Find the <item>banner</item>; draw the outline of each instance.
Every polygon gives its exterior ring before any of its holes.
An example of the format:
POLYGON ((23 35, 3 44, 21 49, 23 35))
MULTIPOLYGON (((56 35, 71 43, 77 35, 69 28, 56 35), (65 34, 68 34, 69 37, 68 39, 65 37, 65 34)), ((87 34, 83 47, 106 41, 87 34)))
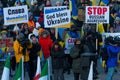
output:
POLYGON ((67 10, 67 6, 56 6, 58 7, 55 6, 53 7, 44 7, 44 13, 46 14, 47 13, 51 13, 60 11, 67 10))
POLYGON ((60 25, 60 27, 64 25, 67 26, 66 24, 70 24, 71 16, 70 11, 66 9, 68 8, 66 7, 63 6, 59 7, 54 7, 46 8, 48 7, 44 8, 44 24, 46 28, 55 27, 59 27, 60 25))
POLYGON ((10 51, 11 55, 14 55, 13 50, 13 38, 3 38, 5 39, 0 39, 0 61, 5 61, 7 56, 8 56, 8 54, 10 51))
POLYGON ((86 17, 85 22, 88 23, 94 24, 99 23, 109 23, 109 6, 86 6, 86 15, 85 13, 86 17))
POLYGON ((28 22, 28 10, 27 5, 23 5, 23 6, 9 7, 3 9, 4 17, 4 25, 10 25, 15 24, 28 22))

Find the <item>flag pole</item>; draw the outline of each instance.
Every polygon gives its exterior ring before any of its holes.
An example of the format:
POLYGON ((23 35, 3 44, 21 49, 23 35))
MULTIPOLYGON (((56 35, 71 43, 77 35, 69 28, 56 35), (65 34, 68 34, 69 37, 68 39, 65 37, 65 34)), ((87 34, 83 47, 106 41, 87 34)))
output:
POLYGON ((22 80, 24 80, 24 56, 22 56, 22 80))
POLYGON ((57 40, 58 38, 58 28, 55 28, 55 36, 57 40))
MULTIPOLYGON (((97 55, 98 45, 98 39, 96 37, 96 53, 97 55)), ((96 25, 96 32, 98 32, 98 22, 96 25)))

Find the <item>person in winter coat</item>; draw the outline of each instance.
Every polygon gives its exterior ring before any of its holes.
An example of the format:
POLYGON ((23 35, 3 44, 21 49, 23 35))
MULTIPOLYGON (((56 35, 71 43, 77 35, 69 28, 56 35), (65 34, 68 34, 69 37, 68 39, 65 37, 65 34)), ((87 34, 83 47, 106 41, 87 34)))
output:
POLYGON ((33 45, 29 42, 30 41, 26 39, 23 33, 19 33, 17 36, 17 38, 14 42, 13 47, 15 55, 15 56, 17 67, 19 63, 21 58, 22 58, 23 55, 24 59, 24 72, 27 72, 29 75, 29 64, 28 63, 30 59, 29 60, 29 56, 30 50, 29 50, 32 46, 33 45))
POLYGON ((110 44, 106 46, 107 53, 108 57, 106 64, 108 68, 107 79, 105 80, 112 80, 113 74, 114 76, 115 69, 118 64, 118 54, 120 51, 120 45, 119 47, 117 41, 116 43, 117 39, 118 38, 114 38, 114 42, 113 40, 109 43, 110 44))
POLYGON ((34 77, 36 72, 37 66, 37 58, 39 54, 41 48, 35 35, 33 34, 31 34, 30 38, 32 42, 32 48, 30 50, 30 54, 29 55, 30 59, 29 63, 30 67, 30 80, 33 80, 34 77))
POLYGON ((73 60, 72 64, 72 68, 74 75, 74 80, 79 80, 79 76, 81 73, 80 74, 81 70, 81 66, 79 65, 81 65, 80 61, 81 61, 80 57, 82 53, 87 52, 89 52, 89 50, 87 46, 83 44, 82 43, 82 39, 78 38, 75 40, 75 43, 73 47, 71 48, 70 52, 70 56, 71 56, 73 60))
POLYGON ((114 29, 115 27, 115 32, 118 32, 119 34, 120 30, 120 18, 118 17, 116 17, 115 20, 114 29))
POLYGON ((64 66, 63 67, 64 63, 64 59, 65 55, 64 50, 60 45, 58 42, 55 42, 51 50, 52 64, 54 75, 54 80, 60 80, 64 80, 63 70, 64 66), (59 78, 60 78, 61 79, 59 79, 59 78))
POLYGON ((47 59, 50 55, 50 51, 52 47, 53 43, 50 36, 49 32, 47 30, 43 30, 40 35, 39 40, 38 40, 40 45, 45 59, 47 59))

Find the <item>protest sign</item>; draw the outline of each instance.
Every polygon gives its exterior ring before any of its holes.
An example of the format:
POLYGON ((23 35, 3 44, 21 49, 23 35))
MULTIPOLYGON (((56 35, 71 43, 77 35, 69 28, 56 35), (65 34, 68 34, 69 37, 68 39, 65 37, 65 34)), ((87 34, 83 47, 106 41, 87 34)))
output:
MULTIPOLYGON (((59 7, 51 7, 49 8, 45 7, 44 10, 44 24, 46 28, 55 27, 57 27, 62 26, 60 27, 64 26, 68 26, 66 25, 69 24, 70 24, 71 16, 70 11, 66 9, 68 8, 65 6, 66 7, 62 6, 61 6, 59 7)), ((69 26, 70 26, 71 25, 69 25, 69 26)))
POLYGON ((66 48, 65 53, 68 54, 69 54, 70 50, 74 45, 75 38, 67 38, 65 44, 65 50, 66 48))
POLYGON ((0 39, 0 61, 5 61, 7 56, 10 51, 12 56, 13 54, 14 56, 13 49, 13 38, 2 38, 4 39, 0 39))
POLYGON ((44 13, 51 13, 60 11, 67 10, 67 6, 56 6, 58 7, 55 6, 53 7, 44 7, 44 13))
POLYGON ((28 22, 28 10, 27 5, 23 5, 23 6, 9 7, 3 9, 4 17, 4 25, 10 25, 15 24, 28 22))
POLYGON ((86 17, 85 22, 88 23, 94 24, 101 23, 109 23, 109 6, 86 6, 86 15, 85 13, 86 17))

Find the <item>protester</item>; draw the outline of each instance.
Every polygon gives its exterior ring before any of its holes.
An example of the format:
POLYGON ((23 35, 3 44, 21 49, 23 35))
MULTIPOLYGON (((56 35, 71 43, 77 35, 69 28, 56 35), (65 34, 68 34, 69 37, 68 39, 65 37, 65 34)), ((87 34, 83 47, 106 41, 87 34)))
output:
POLYGON ((33 14, 33 16, 39 16, 39 6, 37 1, 35 0, 33 1, 33 5, 30 6, 30 12, 34 13, 33 14))
POLYGON ((33 33, 30 37, 30 38, 32 42, 32 49, 31 47, 29 55, 30 59, 29 63, 30 67, 30 80, 33 80, 36 72, 37 66, 37 57, 39 56, 40 50, 41 48, 35 35, 33 33))
POLYGON ((20 61, 20 60, 22 57, 23 55, 24 59, 24 73, 28 73, 28 75, 30 70, 29 67, 29 62, 28 64, 29 60, 29 56, 30 50, 29 50, 32 46, 32 45, 29 41, 28 39, 27 41, 23 33, 19 33, 18 36, 17 35, 15 42, 14 40, 14 44, 13 47, 16 61, 17 66, 18 68, 18 65, 20 61))
POLYGON ((28 24, 27 23, 23 23, 21 26, 20 32, 22 32, 24 34, 25 38, 28 38, 28 36, 31 32, 29 29, 28 24))
POLYGON ((115 70, 115 69, 118 64, 118 60, 117 57, 119 56, 117 56, 120 51, 120 47, 118 46, 118 42, 119 38, 118 37, 112 38, 114 37, 108 37, 107 39, 108 45, 106 45, 106 49, 105 47, 107 54, 107 60, 105 60, 106 62, 106 66, 108 67, 108 71, 106 80, 112 80, 115 70))
POLYGON ((49 32, 47 30, 43 30, 41 33, 41 34, 39 38, 39 43, 43 52, 44 57, 46 60, 49 56, 50 58, 50 51, 53 44, 53 41, 51 40, 49 32))
POLYGON ((65 55, 64 50, 56 40, 55 43, 54 43, 52 48, 51 51, 52 63, 52 67, 54 74, 53 78, 54 76, 54 80, 64 80, 63 70, 64 68, 64 59, 65 55))
POLYGON ((114 22, 116 22, 114 24, 115 32, 120 32, 120 18, 118 17, 116 17, 114 22))
POLYGON ((74 75, 74 80, 79 80, 80 73, 81 74, 82 74, 81 71, 82 67, 81 69, 81 62, 80 64, 81 59, 80 58, 81 54, 85 52, 89 52, 89 50, 87 46, 82 43, 82 39, 78 38, 75 40, 75 43, 73 47, 72 47, 70 51, 70 55, 72 58, 73 59, 72 64, 72 68, 74 75))
POLYGON ((29 20, 28 21, 28 26, 30 31, 32 32, 35 27, 34 17, 32 12, 29 12, 28 15, 29 20))

